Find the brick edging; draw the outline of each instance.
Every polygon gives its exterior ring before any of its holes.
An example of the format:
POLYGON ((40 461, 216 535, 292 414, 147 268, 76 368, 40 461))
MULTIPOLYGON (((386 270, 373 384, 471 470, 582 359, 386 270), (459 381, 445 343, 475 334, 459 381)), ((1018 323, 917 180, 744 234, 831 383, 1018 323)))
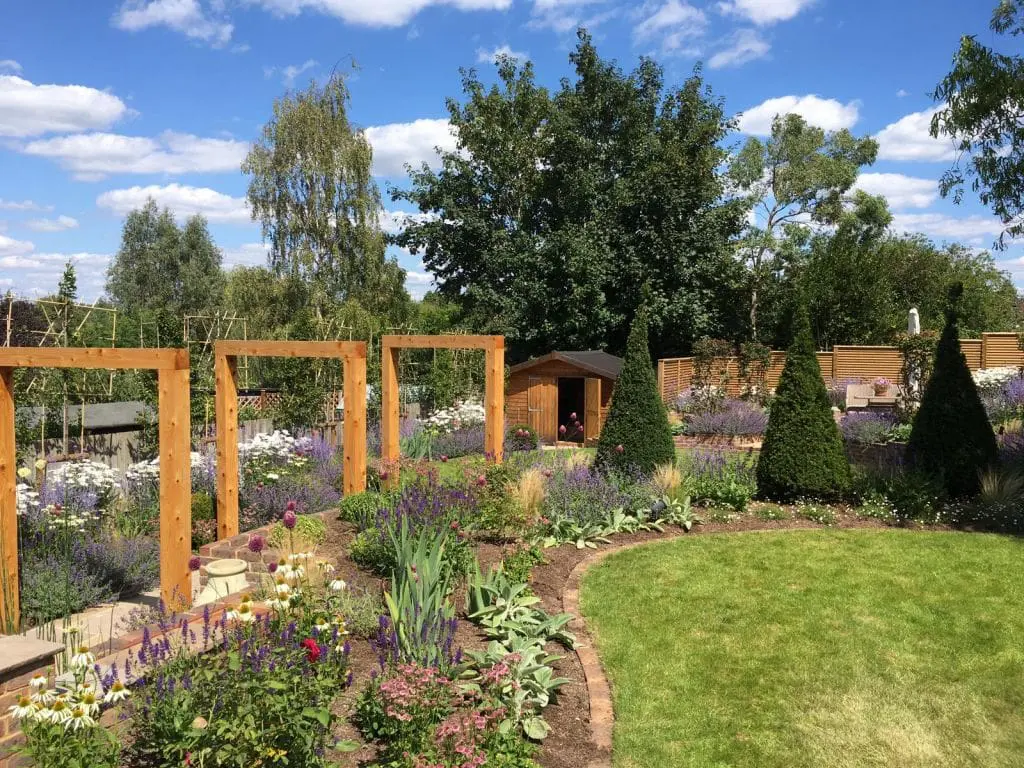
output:
POLYGON ((590 568, 602 562, 612 554, 679 538, 687 535, 687 531, 678 531, 669 535, 643 541, 626 543, 595 550, 574 566, 567 578, 562 597, 563 610, 573 616, 569 624, 577 639, 574 651, 583 669, 589 702, 591 739, 603 756, 592 758, 586 768, 611 768, 612 741, 614 714, 610 686, 581 612, 579 602, 579 595, 582 578, 590 568))

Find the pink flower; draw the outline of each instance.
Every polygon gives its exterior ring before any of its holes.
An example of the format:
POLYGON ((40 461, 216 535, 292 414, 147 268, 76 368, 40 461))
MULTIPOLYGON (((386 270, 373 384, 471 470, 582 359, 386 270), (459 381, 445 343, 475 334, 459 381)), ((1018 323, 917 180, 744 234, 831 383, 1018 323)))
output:
POLYGON ((618 444, 615 448, 616 452, 620 454, 624 452, 624 448, 622 444, 618 444))
POLYGON ((286 529, 291 530, 295 528, 297 521, 297 517, 293 509, 289 509, 283 514, 282 523, 286 529))
POLYGON ((267 543, 265 537, 258 535, 252 535, 248 541, 248 548, 250 552, 259 553, 265 549, 267 543))
POLYGON ((567 433, 567 429, 565 425, 564 424, 559 426, 559 432, 561 435, 565 435, 567 433))
POLYGON ((444 463, 448 461, 448 456, 443 454, 440 456, 440 460, 443 464, 444 463))
POLYGON ((571 421, 576 421, 577 419, 577 414, 576 412, 572 412, 569 417, 570 422, 571 421))
POLYGON ((267 565, 268 572, 272 574, 276 572, 278 568, 278 564, 275 560, 267 565))
POLYGON ((286 505, 286 511, 295 511, 297 508, 297 502, 294 500, 289 500, 286 505))
POLYGON ((201 566, 201 560, 199 556, 194 555, 189 558, 188 565, 189 570, 193 572, 199 570, 201 566))
POLYGON ((485 475, 480 475, 477 479, 477 484, 480 486, 484 486, 488 483, 487 482, 485 475))

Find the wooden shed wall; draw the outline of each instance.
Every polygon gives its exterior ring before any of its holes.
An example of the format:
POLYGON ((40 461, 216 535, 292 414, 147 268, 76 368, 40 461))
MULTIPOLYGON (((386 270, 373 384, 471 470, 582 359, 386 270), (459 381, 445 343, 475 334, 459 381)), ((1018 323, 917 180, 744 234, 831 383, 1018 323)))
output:
POLYGON ((508 424, 527 424, 529 420, 529 383, 531 377, 543 376, 573 378, 601 378, 602 424, 607 417, 611 402, 614 380, 596 375, 584 369, 563 361, 553 360, 526 370, 512 373, 508 381, 506 397, 506 419, 508 424))

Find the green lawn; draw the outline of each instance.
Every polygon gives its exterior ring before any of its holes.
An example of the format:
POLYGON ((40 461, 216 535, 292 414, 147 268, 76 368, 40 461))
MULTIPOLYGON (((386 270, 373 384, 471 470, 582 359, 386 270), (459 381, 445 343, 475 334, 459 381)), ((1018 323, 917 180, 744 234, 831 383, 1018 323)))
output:
POLYGON ((879 766, 889 768, 1024 767, 1024 541, 987 535, 874 530, 784 532, 694 536, 617 553, 586 574, 580 600, 612 685, 615 711, 614 755, 616 767, 741 766, 772 768, 879 766))

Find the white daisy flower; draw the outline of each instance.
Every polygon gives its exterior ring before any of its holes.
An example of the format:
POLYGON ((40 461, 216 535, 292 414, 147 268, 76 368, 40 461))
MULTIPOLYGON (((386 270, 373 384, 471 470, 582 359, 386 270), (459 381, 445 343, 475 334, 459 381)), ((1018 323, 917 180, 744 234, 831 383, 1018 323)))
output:
POLYGON ((95 656, 86 645, 80 645, 70 660, 70 664, 73 669, 80 670, 87 669, 95 663, 95 656))
POLYGON ((65 722, 65 727, 71 730, 78 730, 83 728, 95 726, 96 722, 88 711, 84 706, 77 706, 71 710, 65 722))
POLYGON ((47 678, 46 675, 40 673, 33 676, 30 680, 29 684, 33 689, 37 689, 45 687, 47 682, 47 678))
POLYGON ((8 708, 13 717, 20 720, 25 719, 33 719, 37 710, 35 704, 30 696, 26 695, 21 695, 13 706, 8 708))
POLYGON ((103 701, 109 704, 119 702, 127 698, 130 694, 128 689, 120 680, 115 680, 110 687, 104 696, 103 701))
POLYGON ((332 580, 329 584, 329 589, 333 591, 338 592, 342 591, 346 588, 347 584, 344 580, 339 578, 332 580))

